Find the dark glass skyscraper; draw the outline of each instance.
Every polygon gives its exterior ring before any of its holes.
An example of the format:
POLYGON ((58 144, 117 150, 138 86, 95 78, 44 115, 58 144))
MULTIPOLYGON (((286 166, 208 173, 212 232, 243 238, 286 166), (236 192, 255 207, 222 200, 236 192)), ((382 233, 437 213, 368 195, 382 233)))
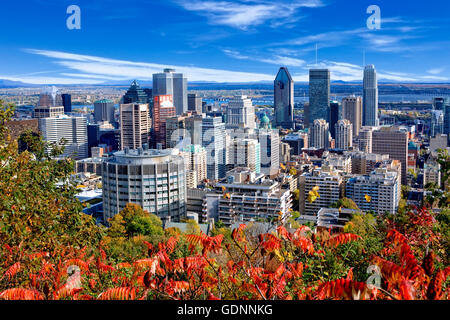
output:
POLYGON ((64 113, 68 113, 72 112, 72 104, 71 95, 69 94, 62 94, 61 97, 62 97, 62 101, 64 108, 64 113))
POLYGON ((309 73, 309 113, 308 118, 309 122, 309 126, 312 126, 315 120, 320 119, 328 120, 328 113, 330 101, 330 71, 327 69, 311 69, 309 73))
POLYGON ((141 104, 145 104, 149 103, 149 98, 147 94, 144 89, 141 88, 139 84, 135 79, 126 93, 123 98, 123 104, 136 103, 141 104))
POLYGON ((338 121, 342 119, 342 111, 341 104, 337 101, 331 101, 330 103, 329 118, 330 130, 332 138, 334 139, 336 138, 335 125, 336 125, 338 121))
POLYGON ((281 127, 285 129, 293 129, 294 127, 293 115, 294 111, 294 82, 287 68, 281 67, 275 79, 274 84, 274 100, 275 118, 275 122, 277 127, 281 127))

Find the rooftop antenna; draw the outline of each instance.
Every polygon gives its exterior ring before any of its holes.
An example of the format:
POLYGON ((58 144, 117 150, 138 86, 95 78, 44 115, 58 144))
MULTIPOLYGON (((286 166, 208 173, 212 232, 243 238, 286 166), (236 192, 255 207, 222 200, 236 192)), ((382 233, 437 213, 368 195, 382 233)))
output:
POLYGON ((363 49, 363 69, 365 67, 366 63, 366 56, 365 49, 363 49))
POLYGON ((318 67, 318 47, 316 42, 315 47, 315 53, 316 67, 318 67))

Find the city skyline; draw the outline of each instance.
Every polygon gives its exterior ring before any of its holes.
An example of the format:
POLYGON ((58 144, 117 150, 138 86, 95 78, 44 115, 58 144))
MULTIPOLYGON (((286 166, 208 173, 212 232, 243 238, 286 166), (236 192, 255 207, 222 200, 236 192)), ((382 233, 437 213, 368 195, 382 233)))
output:
POLYGON ((446 38, 450 31, 448 20, 441 15, 449 4, 441 0, 435 7, 415 0, 402 7, 380 0, 381 29, 370 30, 365 23, 370 16, 366 11, 372 2, 345 3, 327 0, 310 0, 280 1, 275 4, 266 0, 190 1, 181 0, 161 1, 135 0, 132 5, 119 1, 109 1, 108 6, 77 0, 81 15, 80 30, 69 30, 66 26, 68 4, 57 1, 30 1, 24 10, 22 3, 7 3, 0 14, 0 26, 9 32, 2 37, 0 60, 0 79, 42 85, 95 84, 114 83, 136 79, 151 81, 152 74, 162 72, 164 68, 174 68, 192 81, 229 82, 249 82, 272 81, 280 66, 288 67, 295 82, 308 82, 308 69, 330 69, 332 81, 362 81, 364 64, 375 64, 379 81, 404 82, 448 82, 450 78, 450 66, 446 56, 450 43, 446 38))

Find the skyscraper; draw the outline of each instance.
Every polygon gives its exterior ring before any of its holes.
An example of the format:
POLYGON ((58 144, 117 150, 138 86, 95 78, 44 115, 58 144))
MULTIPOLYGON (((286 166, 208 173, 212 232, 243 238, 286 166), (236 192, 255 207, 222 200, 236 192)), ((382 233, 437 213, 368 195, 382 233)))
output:
POLYGON ((152 121, 153 119, 153 143, 156 148, 159 143, 162 148, 166 148, 166 119, 176 116, 176 112, 171 95, 154 95, 154 100, 153 115, 152 121))
POLYGON ((310 129, 310 147, 316 148, 319 149, 328 149, 329 145, 329 126, 327 122, 323 119, 316 119, 313 125, 310 129))
POLYGON ((129 103, 129 104, 120 104, 120 132, 121 140, 120 147, 122 150, 127 147, 131 149, 135 149, 141 147, 149 142, 150 126, 149 109, 147 104, 129 103))
POLYGON ((401 163, 401 172, 402 170, 401 182, 403 185, 407 185, 407 172, 408 150, 408 141, 409 143, 408 133, 396 127, 383 127, 378 130, 372 131, 372 152, 378 154, 388 154, 391 159, 399 160, 401 163))
POLYGON ((341 104, 337 101, 331 101, 330 104, 329 120, 330 132, 333 139, 337 138, 336 137, 335 126, 336 125, 338 121, 342 119, 342 109, 341 104))
POLYGON ((202 97, 201 97, 196 93, 189 93, 188 96, 188 111, 196 112, 197 114, 201 114, 202 112, 202 106, 203 104, 202 97))
POLYGON ((359 133, 357 141, 358 141, 358 149, 363 152, 368 153, 372 153, 372 135, 373 127, 361 127, 361 129, 359 133))
POLYGON ((203 140, 202 144, 205 148, 207 152, 207 175, 209 180, 215 180, 223 178, 226 173, 226 160, 225 131, 225 125, 222 121, 222 117, 205 117, 202 122, 202 132, 203 140))
POLYGON ((99 100, 94 103, 94 118, 95 122, 99 123, 100 122, 109 122, 109 123, 114 125, 115 121, 114 115, 115 111, 114 103, 112 100, 104 99, 103 100, 99 100))
POLYGON ((236 96, 230 100, 227 109, 227 128, 249 128, 254 129, 256 128, 255 115, 255 109, 252 103, 251 99, 247 98, 247 96, 244 95, 240 96, 236 96))
POLYGON ((363 89, 363 122, 362 120, 364 126, 379 126, 378 113, 378 94, 377 77, 376 70, 374 65, 367 65, 364 70, 363 89))
POLYGON ((72 104, 71 95, 69 94, 62 94, 61 96, 62 100, 62 104, 64 107, 64 113, 68 113, 72 112, 72 104))
POLYGON ((307 115, 310 126, 314 125, 314 121, 318 119, 329 119, 328 113, 329 109, 330 99, 330 71, 327 69, 311 69, 309 72, 309 109, 308 107, 309 114, 307 115))
POLYGON ((350 121, 346 119, 342 119, 344 120, 339 120, 335 128, 336 144, 336 148, 339 149, 348 150, 352 145, 353 136, 352 132, 353 130, 352 125, 350 121))
POLYGON ((162 73, 153 74, 153 96, 164 95, 172 95, 173 99, 173 103, 176 109, 176 115, 181 115, 188 110, 187 81, 187 80, 182 73, 175 73, 175 69, 164 69, 164 72, 162 73))
POLYGON ((42 134, 45 141, 59 143, 62 138, 63 138, 67 141, 65 147, 62 157, 71 157, 77 160, 87 158, 88 154, 87 121, 85 117, 73 117, 65 115, 58 115, 58 116, 39 119, 39 130, 42 134))
POLYGON ((275 79, 274 84, 274 102, 275 122, 277 127, 281 127, 287 129, 294 129, 293 113, 294 115, 294 82, 287 68, 281 67, 275 79))
POLYGON ((347 119, 352 123, 353 127, 353 134, 355 137, 359 135, 362 124, 362 98, 358 96, 358 98, 354 95, 347 97, 342 100, 342 105, 343 119, 347 119))

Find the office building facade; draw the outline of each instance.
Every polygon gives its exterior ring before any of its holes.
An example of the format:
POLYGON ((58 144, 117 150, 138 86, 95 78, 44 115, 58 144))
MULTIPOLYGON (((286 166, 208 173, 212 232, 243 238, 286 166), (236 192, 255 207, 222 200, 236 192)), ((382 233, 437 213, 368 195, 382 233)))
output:
POLYGON ((309 126, 313 126, 315 120, 320 119, 330 119, 328 114, 330 105, 330 71, 327 69, 311 69, 309 72, 309 101, 308 116, 309 126))
POLYGON ((274 82, 274 105, 275 121, 276 127, 280 127, 286 129, 294 129, 294 82, 287 68, 283 67, 279 69, 279 71, 274 82))

